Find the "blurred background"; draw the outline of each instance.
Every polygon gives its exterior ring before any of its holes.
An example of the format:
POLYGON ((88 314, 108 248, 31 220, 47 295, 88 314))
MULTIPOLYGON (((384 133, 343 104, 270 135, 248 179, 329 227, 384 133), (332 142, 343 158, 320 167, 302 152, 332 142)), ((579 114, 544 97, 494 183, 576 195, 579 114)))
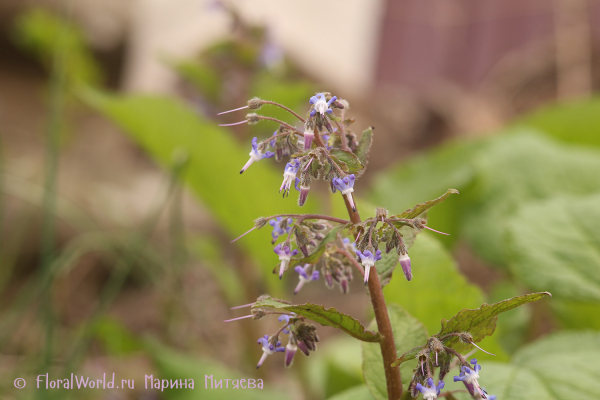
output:
MULTIPOLYGON (((268 161, 254 165, 241 177, 238 172, 247 160, 251 137, 267 138, 278 127, 271 123, 220 129, 216 124, 242 121, 244 111, 216 117, 218 112, 242 106, 253 96, 279 102, 304 115, 312 94, 325 90, 350 101, 355 134, 372 125, 376 132, 368 171, 356 186, 357 203, 364 219, 379 205, 396 214, 454 188, 461 192, 429 213, 429 226, 451 234, 447 237, 423 233, 411 251, 414 280, 408 283, 398 275, 384 291, 388 302, 400 304, 434 333, 456 312, 533 291, 549 290, 555 297, 502 315, 495 335, 481 345, 498 355, 494 360, 507 362, 528 343, 555 331, 600 330, 600 104, 595 94, 600 88, 600 1, 594 0, 369 0, 283 2, 274 0, 21 0, 0 0, 0 392, 3 399, 45 398, 110 399, 266 398, 325 399, 362 384, 360 344, 330 328, 319 327, 320 351, 284 370, 282 357, 272 356, 258 372, 254 366, 262 353, 255 339, 278 329, 277 320, 221 322, 244 314, 228 308, 253 301, 264 292, 299 304, 308 301, 335 307, 368 324, 371 318, 370 303, 360 282, 353 281, 348 296, 315 281, 292 297, 298 277, 288 272, 280 282, 271 272, 277 263, 267 227, 231 245, 230 241, 250 228, 254 218, 284 212, 322 212, 344 217, 342 198, 330 195, 322 182, 314 187, 304 209, 278 195, 283 165, 268 161), (47 372, 56 379, 75 373, 96 378, 105 373, 136 381, 134 390, 36 391, 33 377, 47 372), (204 390, 204 374, 220 379, 262 378, 265 390, 204 390), (196 390, 144 390, 144 374, 166 379, 194 378, 196 390), (27 378, 27 388, 17 391, 12 383, 17 376, 27 378)), ((284 111, 262 108, 262 113, 294 123, 284 111)))

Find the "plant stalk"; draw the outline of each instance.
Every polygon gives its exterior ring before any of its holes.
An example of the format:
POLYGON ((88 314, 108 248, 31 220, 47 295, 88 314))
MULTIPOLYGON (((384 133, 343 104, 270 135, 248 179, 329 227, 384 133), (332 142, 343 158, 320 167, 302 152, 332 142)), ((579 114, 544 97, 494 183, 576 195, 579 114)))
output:
MULTIPOLYGON (((368 283, 369 291, 379 333, 383 336, 380 346, 383 359, 388 395, 389 400, 399 400, 403 391, 401 380, 401 376, 399 367, 392 367, 391 365, 397 357, 397 353, 390 321, 378 274, 376 272, 370 275, 368 283)), ((354 212, 348 201, 346 196, 343 196, 350 219, 353 223, 360 223, 361 221, 358 211, 354 212)))

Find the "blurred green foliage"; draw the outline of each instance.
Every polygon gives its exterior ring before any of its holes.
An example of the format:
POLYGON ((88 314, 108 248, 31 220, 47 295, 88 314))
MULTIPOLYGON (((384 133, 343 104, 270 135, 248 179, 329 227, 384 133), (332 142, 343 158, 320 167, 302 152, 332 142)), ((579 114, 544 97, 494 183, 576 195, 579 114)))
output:
MULTIPOLYGON (((525 116, 492 137, 474 140, 461 140, 446 144, 380 173, 365 201, 358 199, 359 208, 367 212, 380 205, 397 212, 437 196, 451 186, 462 193, 428 211, 428 226, 450 233, 449 237, 421 234, 410 251, 415 278, 408 284, 397 270, 385 293, 400 355, 439 330, 441 318, 448 319, 465 308, 479 308, 484 301, 495 302, 533 290, 548 290, 555 294, 548 309, 558 326, 582 332, 560 332, 529 344, 540 311, 533 307, 520 307, 500 317, 496 334, 479 343, 484 349, 498 354, 495 360, 512 362, 485 363, 481 378, 490 393, 512 399, 597 399, 594 388, 600 376, 593 360, 600 357, 599 333, 584 330, 600 330, 600 259, 598 255, 600 212, 600 126, 599 99, 552 105, 525 116), (466 243, 481 259, 502 271, 503 276, 488 295, 462 275, 450 254, 466 243)), ((168 171, 186 163, 183 179, 231 240, 252 227, 252 220, 260 216, 331 209, 336 216, 344 217, 343 203, 338 199, 320 199, 312 192, 306 207, 298 209, 294 199, 279 199, 277 191, 282 174, 266 161, 255 165, 241 177, 237 173, 248 157, 248 134, 265 137, 273 132, 263 124, 247 127, 242 145, 231 130, 219 128, 217 124, 176 99, 157 96, 124 96, 107 93, 98 88, 102 75, 80 30, 66 20, 36 8, 20 17, 14 31, 17 42, 49 67, 58 52, 64 53, 66 85, 78 87, 81 100, 120 126, 127 135, 168 171)), ((96 313, 81 329, 85 339, 95 338, 109 355, 123 357, 143 351, 151 356, 162 379, 195 378, 197 390, 203 390, 204 375, 214 375, 216 379, 243 378, 240 373, 208 359, 183 355, 160 343, 135 337, 118 322, 104 314, 134 264, 145 263, 156 281, 161 274, 161 254, 145 245, 147 231, 139 237, 86 232, 68 243, 52 265, 52 274, 24 288, 25 297, 51 285, 58 272, 66 272, 81 255, 93 250, 106 252, 125 264, 111 271, 114 282, 105 286, 96 313)), ((304 109, 315 87, 283 60, 285 68, 273 69, 263 64, 261 53, 268 44, 264 29, 245 26, 237 19, 238 36, 209 48, 196 60, 171 63, 177 72, 195 87, 210 112, 242 106, 239 102, 253 96, 277 101, 299 111, 304 109), (233 76, 243 82, 232 89, 233 76)), ((381 357, 377 344, 363 343, 363 369, 366 385, 361 384, 359 344, 338 339, 325 346, 305 364, 318 395, 340 400, 386 398, 381 357)), ((226 302, 234 305, 244 299, 245 284, 229 265, 222 263, 224 250, 213 237, 195 237, 186 243, 219 284, 226 302)), ((269 244, 268 228, 242 238, 236 245, 275 294, 282 289, 271 269, 278 262, 269 244)), ((236 392, 236 397, 244 399, 286 398, 288 394, 270 389, 236 392)), ((91 231, 97 228, 60 199, 57 211, 91 231)), ((34 198, 26 185, 3 181, 2 190, 29 199, 34 198)), ((165 399, 197 398, 197 391, 165 391, 165 399)), ((291 116, 279 108, 262 109, 270 116, 290 122, 291 116)), ((230 391, 202 392, 202 398, 219 399, 230 398, 230 391)), ((404 383, 410 379, 413 362, 402 365, 404 383)), ((8 314, 20 315, 28 301, 23 300, 8 314)), ((84 340, 73 345, 75 355, 88 349, 84 340)), ((446 389, 462 389, 461 383, 448 385, 446 389)), ((13 256, 3 258, 3 262, 15 261, 13 256)), ((6 273, 3 284, 11 277, 6 273)))
POLYGON ((42 8, 35 8, 23 14, 17 19, 14 29, 15 42, 39 59, 47 68, 51 68, 57 53, 63 58, 65 73, 69 85, 76 84, 97 84, 101 83, 103 75, 102 71, 94 59, 93 55, 81 29, 64 18, 42 8))

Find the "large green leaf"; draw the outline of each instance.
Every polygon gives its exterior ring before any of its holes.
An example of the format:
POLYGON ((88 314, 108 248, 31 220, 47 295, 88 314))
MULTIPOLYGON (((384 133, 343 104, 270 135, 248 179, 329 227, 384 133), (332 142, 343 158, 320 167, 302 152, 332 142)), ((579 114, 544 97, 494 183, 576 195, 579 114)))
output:
POLYGON ((259 379, 228 368, 216 361, 185 355, 175 351, 154 340, 145 340, 145 346, 159 372, 152 378, 163 380, 183 380, 194 379, 194 389, 166 389, 161 392, 161 398, 168 400, 189 400, 201 398, 208 400, 224 400, 234 398, 238 398, 242 400, 279 400, 293 397, 278 389, 270 388, 269 382, 263 379, 263 390, 258 388, 242 390, 233 388, 232 380, 247 379, 259 379), (210 389, 210 379, 206 380, 208 388, 205 388, 205 376, 213 376, 213 386, 220 380, 225 387, 225 380, 229 378, 228 388, 210 389))
POLYGON ((272 298, 266 297, 254 303, 253 308, 261 308, 265 307, 292 312, 326 326, 330 326, 341 330, 359 340, 370 342, 378 342, 380 338, 379 334, 366 330, 362 324, 354 318, 348 315, 342 313, 333 308, 326 309, 322 306, 308 303, 300 305, 294 305, 282 302, 272 298))
POLYGON ((557 104, 546 106, 516 121, 515 125, 533 128, 541 130, 554 137, 563 141, 587 145, 600 146, 600 98, 596 97, 595 98, 557 104))
POLYGON ((424 213, 432 207, 440 203, 444 202, 446 198, 452 194, 459 194, 458 190, 454 189, 448 189, 443 195, 435 199, 426 201, 426 202, 415 205, 413 208, 409 209, 402 213, 396 217, 410 219, 415 218, 419 216, 424 213))
POLYGON ((600 193, 579 198, 560 198, 523 205, 508 223, 511 251, 510 266, 512 273, 524 283, 534 290, 549 290, 559 298, 580 301, 592 301, 600 304, 600 227, 600 193))
MULTIPOLYGON (((494 332, 498 315, 503 312, 508 311, 524 304, 542 299, 546 296, 551 295, 547 292, 529 294, 512 298, 490 305, 484 303, 479 309, 464 309, 449 320, 442 320, 441 324, 442 326, 440 332, 435 336, 442 337, 447 334, 454 333, 467 332, 471 334, 474 342, 478 342, 486 336, 490 335, 494 332)), ((466 351, 470 349, 471 345, 460 342, 457 337, 447 340, 446 345, 460 352, 466 351)))
POLYGON ((310 394, 305 397, 310 398, 328 398, 356 386, 360 386, 364 384, 364 380, 362 374, 362 359, 360 342, 349 336, 342 335, 333 340, 329 340, 319 344, 318 351, 313 354, 304 361, 301 365, 304 371, 305 379, 310 382, 310 394))
POLYGON ((484 302, 484 296, 481 290, 474 285, 470 284, 460 272, 452 257, 429 231, 421 234, 409 252, 413 274, 413 279, 408 283, 400 270, 396 273, 391 282, 383 291, 387 302, 398 304, 424 324, 431 335, 439 330, 441 320, 457 313, 464 308, 476 308, 484 302))
POLYGON ((474 200, 463 220, 463 230, 475 251, 487 261, 500 265, 506 265, 506 233, 507 223, 514 214, 518 207, 529 201, 540 200, 563 194, 584 195, 600 191, 600 151, 560 145, 541 136, 529 134, 515 134, 500 138, 492 143, 487 149, 477 156, 475 163, 477 174, 475 186, 471 194, 474 200))
POLYGON ((443 243, 452 244, 458 237, 457 233, 460 222, 460 209, 466 206, 467 197, 464 196, 464 191, 472 181, 474 177, 473 159, 478 153, 485 142, 480 141, 463 141, 451 143, 409 160, 401 165, 387 170, 377 176, 373 185, 370 198, 371 202, 394 211, 402 210, 406 207, 415 204, 434 198, 450 187, 459 189, 463 195, 456 197, 442 205, 435 207, 428 212, 428 220, 430 225, 435 228, 451 234, 441 239, 443 243))
POLYGON ((357 173, 357 177, 360 177, 365 171, 369 161, 370 152, 373 140, 373 127, 369 127, 363 131, 359 141, 358 147, 356 151, 356 155, 364 168, 357 173))
MULTIPOLYGON (((427 341, 428 337, 425 327, 417 320, 399 306, 391 303, 388 307, 388 311, 396 345, 396 349, 399 355, 427 341)), ((381 352, 379 344, 363 342, 363 372, 367 386, 375 398, 379 400, 388 400, 386 380, 381 352)), ((409 363, 405 363, 400 368, 403 384, 405 388, 412 378, 412 371, 414 366, 409 363)), ((376 324, 374 320, 370 326, 371 329, 376 329, 376 324)))
POLYGON ((337 148, 333 148, 330 152, 332 156, 343 162, 348 168, 348 172, 351 174, 355 173, 360 170, 364 168, 359 159, 351 151, 347 151, 337 148))
POLYGON ((589 329, 600 330, 600 318, 597 317, 600 315, 600 304, 592 302, 584 302, 561 299, 560 297, 556 299, 553 299, 551 306, 553 312, 561 326, 568 329, 576 329, 580 330, 589 329))
MULTIPOLYGON (((195 112, 176 100, 153 96, 136 96, 120 97, 101 93, 90 89, 81 93, 85 102, 112 120, 164 167, 168 167, 173 164, 173 158, 182 155, 189 157, 189 166, 184 178, 194 192, 204 203, 233 239, 252 226, 252 221, 258 217, 282 213, 315 212, 315 203, 310 200, 300 209, 292 198, 282 200, 277 191, 281 183, 281 171, 277 171, 269 165, 273 160, 264 160, 254 165, 240 177, 239 170, 248 159, 249 144, 241 146, 236 143, 228 131, 219 127, 213 122, 204 120, 195 112)), ((277 258, 269 244, 270 240, 268 228, 246 236, 237 242, 259 262, 265 276, 269 276, 277 258)), ((267 282, 274 282, 272 276, 267 282)))
MULTIPOLYGON (((600 380, 600 373, 595 362, 600 356, 600 334, 589 332, 564 332, 551 335, 528 346, 519 351, 515 356, 512 364, 490 363, 484 364, 480 373, 479 383, 487 389, 488 393, 496 395, 498 399, 527 400, 533 399, 540 400, 598 400, 597 384, 600 380)), ((445 387, 450 390, 462 388, 458 382, 445 387)))

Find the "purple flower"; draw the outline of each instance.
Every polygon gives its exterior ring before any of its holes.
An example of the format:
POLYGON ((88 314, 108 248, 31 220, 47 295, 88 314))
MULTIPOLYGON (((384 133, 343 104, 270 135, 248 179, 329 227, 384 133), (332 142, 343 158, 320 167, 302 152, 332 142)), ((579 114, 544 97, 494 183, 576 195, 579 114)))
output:
POLYGON ((416 388, 418 390, 423 394, 423 400, 435 400, 440 393, 440 391, 445 385, 443 381, 439 381, 438 385, 436 387, 432 378, 428 378, 427 382, 427 387, 417 383, 416 388))
POLYGON ((411 261, 408 255, 408 253, 404 254, 400 254, 399 259, 399 261, 405 276, 408 281, 411 281, 412 277, 411 265, 411 261))
POLYGON ((296 175, 300 167, 300 163, 297 159, 293 159, 288 163, 286 165, 283 176, 284 178, 281 186, 279 192, 283 190, 284 194, 289 191, 293 181, 297 189, 298 189, 297 183, 299 180, 296 175))
POLYGON ((326 101, 325 95, 323 93, 319 93, 311 97, 309 103, 314 105, 314 107, 310 114, 311 118, 315 116, 318 111, 323 117, 325 113, 331 114, 334 111, 330 107, 331 103, 337 100, 337 96, 333 96, 329 101, 326 101))
MULTIPOLYGON (((289 323, 290 317, 291 319, 290 315, 283 314, 278 317, 278 321, 283 322, 286 324, 289 323)), ((287 328, 282 330, 283 333, 287 334, 291 333, 290 332, 287 328)))
POLYGON ((459 376, 454 376, 454 382, 462 381, 465 386, 471 395, 474 396, 478 393, 482 399, 493 400, 497 399, 495 395, 488 396, 487 392, 483 389, 481 387, 478 382, 479 376, 478 372, 481 370, 481 366, 477 364, 477 359, 472 359, 471 364, 473 365, 473 369, 467 366, 461 366, 461 372, 459 376))
POLYGON ((298 347, 298 346, 289 341, 285 348, 285 358, 284 363, 285 367, 289 367, 292 365, 294 357, 297 351, 298 347))
POLYGON ((290 232, 291 230, 291 224, 293 223, 293 219, 289 217, 286 221, 287 226, 286 226, 285 230, 282 228, 281 224, 283 220, 283 217, 278 217, 273 219, 269 220, 269 224, 273 227, 272 236, 274 240, 275 241, 279 236, 290 232))
POLYGON ((287 267, 292 256, 294 256, 300 252, 296 249, 291 252, 289 246, 282 246, 282 244, 278 244, 274 249, 274 252, 278 255, 281 262, 280 267, 279 278, 281 279, 284 271, 287 267))
POLYGON ((305 203, 307 199, 308 194, 310 190, 310 186, 300 186, 300 193, 298 201, 298 205, 302 207, 305 203))
POLYGON ((341 191, 342 195, 346 196, 353 210, 356 211, 356 207, 355 207, 351 193, 354 191, 353 188, 355 180, 355 174, 350 175, 343 178, 333 178, 332 181, 333 185, 336 189, 341 191))
POLYGON ((299 282, 294 291, 294 294, 297 294, 302 288, 306 282, 315 281, 319 279, 320 275, 318 270, 314 270, 311 275, 307 275, 312 265, 306 263, 304 267, 298 266, 295 267, 295 271, 299 274, 299 282))
POLYGON ((268 356, 273 354, 276 352, 281 352, 285 351, 285 347, 281 347, 281 342, 278 341, 276 345, 269 343, 269 338, 267 334, 263 337, 258 339, 257 343, 262 344, 263 355, 261 357, 257 365, 257 369, 262 365, 268 356))
POLYGON ((312 142, 314 138, 314 133, 313 129, 309 128, 310 127, 305 126, 303 138, 304 148, 304 150, 310 150, 311 148, 312 142))
POLYGON ((369 278, 370 268, 374 266, 377 261, 382 259, 381 252, 380 250, 377 250, 375 254, 368 250, 361 252, 357 250, 356 253, 360 258, 363 266, 365 270, 364 279, 365 284, 367 284, 369 278))
POLYGON ((250 158, 241 170, 240 173, 241 174, 247 169, 248 169, 253 162, 257 162, 265 158, 270 158, 275 155, 273 152, 269 151, 264 152, 263 150, 259 150, 257 144, 257 139, 255 136, 252 141, 252 149, 249 154, 250 158))

